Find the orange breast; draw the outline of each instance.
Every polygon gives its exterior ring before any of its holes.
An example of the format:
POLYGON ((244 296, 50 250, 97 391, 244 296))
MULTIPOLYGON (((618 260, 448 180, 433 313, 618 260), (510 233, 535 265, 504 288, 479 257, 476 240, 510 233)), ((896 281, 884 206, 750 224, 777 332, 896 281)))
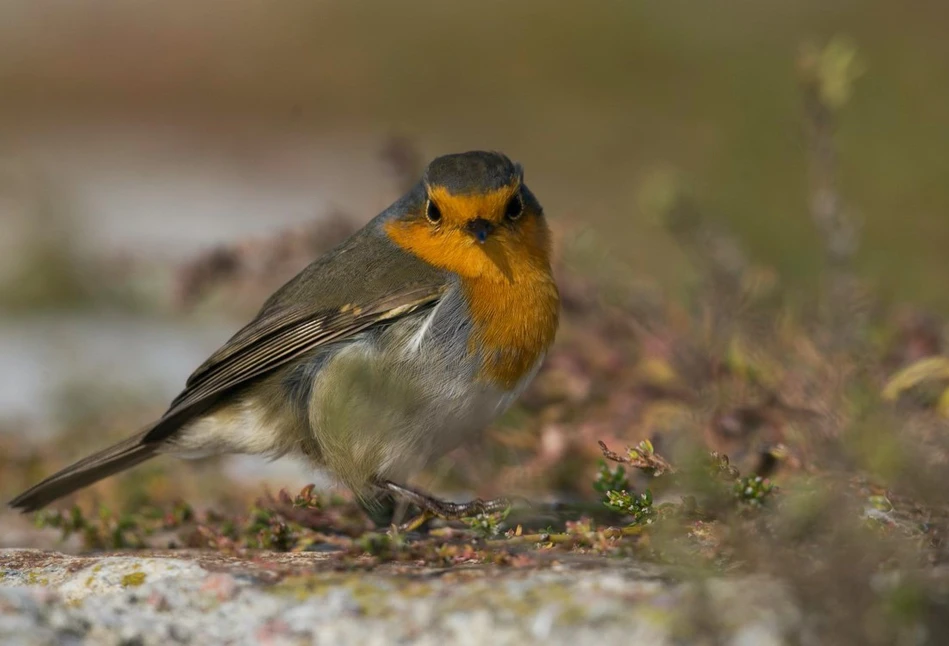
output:
POLYGON ((559 320, 559 297, 557 288, 549 272, 528 267, 511 273, 517 277, 512 281, 479 278, 463 279, 462 286, 472 316, 473 332, 469 347, 474 352, 479 352, 483 358, 480 374, 481 378, 507 390, 513 389, 532 368, 554 340, 559 320))
MULTIPOLYGON (((478 377, 505 389, 512 390, 532 368, 554 340, 559 320, 559 294, 551 273, 549 259, 549 231, 540 216, 525 217, 516 227, 499 226, 483 245, 459 227, 446 226, 434 227, 419 219, 397 220, 387 223, 386 231, 393 242, 433 265, 458 275, 474 326, 468 350, 482 355, 484 362, 478 377)), ((492 213, 488 206, 467 213, 492 213)))

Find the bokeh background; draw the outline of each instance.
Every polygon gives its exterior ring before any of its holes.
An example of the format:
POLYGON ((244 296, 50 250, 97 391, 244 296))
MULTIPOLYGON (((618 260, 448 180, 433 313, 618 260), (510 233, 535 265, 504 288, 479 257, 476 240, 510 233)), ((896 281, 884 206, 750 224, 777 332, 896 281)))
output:
MULTIPOLYGON (((641 300, 684 301, 703 273, 654 206, 684 185, 701 211, 749 266, 758 267, 804 310, 826 286, 827 242, 814 218, 815 175, 830 167, 841 213, 859 226, 859 243, 847 269, 876 297, 896 309, 905 303, 933 318, 949 314, 949 83, 949 4, 928 1, 840 0, 759 1, 425 2, 200 0, 120 1, 5 0, 0 6, 0 415, 7 472, 0 485, 3 496, 160 413, 191 370, 245 321, 267 291, 239 288, 228 297, 186 299, 189 279, 250 265, 243 278, 272 287, 304 265, 308 254, 372 217, 397 196, 419 161, 446 152, 477 148, 500 149, 520 161, 556 229, 576 247, 570 271, 603 275, 641 300), (838 158, 822 168, 802 71, 806 47, 840 43, 855 83, 833 116, 832 144, 838 158)), ((247 484, 252 473, 292 487, 315 476, 285 461, 268 467, 241 460, 228 467, 247 484)), ((184 469, 175 485, 211 497, 233 485, 196 476, 217 464, 184 469)), ((562 427, 539 424, 525 446, 563 456, 562 427)), ((567 401, 593 397, 609 384, 593 378, 558 381, 567 401)), ((602 343, 589 350, 594 371, 618 360, 602 343)), ((597 432, 634 436, 601 427, 584 436, 594 455, 597 432)), ((150 466, 125 483, 147 482, 150 466)), ((573 286, 575 304, 592 286, 573 286)), ((565 490, 569 471, 550 481, 565 490)))

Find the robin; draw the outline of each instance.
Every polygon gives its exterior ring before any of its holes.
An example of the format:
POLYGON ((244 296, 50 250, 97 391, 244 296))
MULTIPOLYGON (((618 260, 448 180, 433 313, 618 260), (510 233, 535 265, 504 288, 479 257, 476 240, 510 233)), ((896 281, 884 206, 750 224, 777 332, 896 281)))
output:
POLYGON ((425 516, 453 519, 507 507, 506 499, 449 503, 407 486, 408 479, 433 460, 477 435, 506 410, 532 380, 557 332, 560 297, 550 268, 550 235, 540 203, 524 183, 522 167, 501 153, 474 151, 437 157, 427 167, 421 180, 406 194, 340 245, 315 261, 273 294, 253 319, 194 371, 163 417, 131 437, 63 469, 16 497, 9 505, 24 511, 34 511, 69 493, 164 453, 191 459, 220 454, 303 455, 318 467, 327 468, 364 503, 386 497, 417 505, 425 516))

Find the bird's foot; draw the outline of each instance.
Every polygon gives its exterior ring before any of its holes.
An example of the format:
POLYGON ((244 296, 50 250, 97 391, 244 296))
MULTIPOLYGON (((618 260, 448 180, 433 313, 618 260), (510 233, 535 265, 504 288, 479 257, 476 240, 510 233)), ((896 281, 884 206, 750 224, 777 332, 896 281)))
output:
POLYGON ((457 520, 483 514, 489 514, 502 512, 510 508, 512 504, 510 500, 502 497, 486 500, 478 499, 460 503, 441 500, 427 493, 388 481, 381 481, 377 486, 389 494, 394 495, 419 508, 422 513, 418 516, 399 526, 399 531, 414 531, 433 518, 441 518, 445 520, 457 520))

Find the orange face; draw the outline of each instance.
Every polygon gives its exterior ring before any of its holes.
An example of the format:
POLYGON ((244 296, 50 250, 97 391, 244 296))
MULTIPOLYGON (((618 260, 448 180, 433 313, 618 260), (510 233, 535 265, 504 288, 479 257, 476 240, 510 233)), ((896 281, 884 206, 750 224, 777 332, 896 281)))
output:
POLYGON ((397 244, 431 264, 459 275, 475 328, 468 346, 472 352, 481 352, 484 358, 479 377, 504 388, 512 389, 526 376, 554 340, 559 318, 559 294, 551 272, 549 229, 534 198, 518 182, 496 190, 477 193, 453 193, 439 186, 427 187, 427 199, 419 213, 409 213, 384 225, 389 237, 397 244))
POLYGON ((392 240, 434 266, 453 272, 465 278, 512 282, 533 271, 549 271, 549 232, 542 214, 531 199, 526 200, 521 186, 518 182, 490 192, 454 194, 442 186, 427 186, 427 199, 419 213, 410 213, 385 225, 388 234, 392 240))

